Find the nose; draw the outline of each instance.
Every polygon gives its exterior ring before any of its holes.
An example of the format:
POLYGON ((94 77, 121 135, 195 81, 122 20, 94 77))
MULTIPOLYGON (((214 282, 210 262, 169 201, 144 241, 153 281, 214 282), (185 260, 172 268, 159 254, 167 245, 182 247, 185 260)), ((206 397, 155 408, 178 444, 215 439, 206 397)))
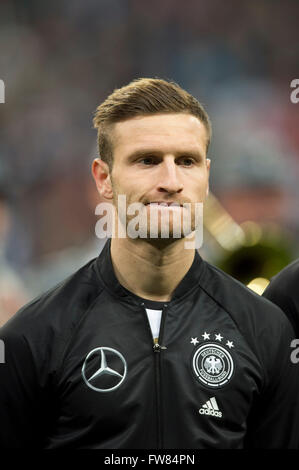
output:
POLYGON ((159 178, 158 191, 162 192, 173 193, 180 193, 183 189, 183 185, 181 179, 180 181, 179 169, 175 162, 173 158, 165 159, 160 165, 160 171, 159 178))

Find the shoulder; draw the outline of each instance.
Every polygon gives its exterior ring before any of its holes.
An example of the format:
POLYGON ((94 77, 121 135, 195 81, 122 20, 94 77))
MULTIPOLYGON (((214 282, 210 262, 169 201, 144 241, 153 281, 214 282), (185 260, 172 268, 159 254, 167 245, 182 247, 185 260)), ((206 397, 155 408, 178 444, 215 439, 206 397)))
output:
POLYGON ((56 336, 60 337, 73 329, 85 313, 100 294, 103 288, 96 270, 96 259, 89 262, 69 277, 57 285, 25 305, 0 329, 0 335, 2 339, 11 338, 21 338, 32 339, 39 342, 45 339, 51 341, 56 336))
POLYGON ((299 292, 298 288, 299 274, 299 259, 284 268, 282 271, 272 278, 270 283, 262 295, 281 308, 284 312, 292 324, 298 337, 299 333, 299 292))
POLYGON ((235 279, 215 266, 205 262, 205 268, 200 280, 201 288, 209 295, 211 299, 222 307, 232 319, 236 326, 246 339, 255 342, 263 337, 270 339, 273 334, 276 337, 286 334, 288 338, 294 336, 292 328, 285 315, 279 307, 267 299, 257 294, 235 279))
POLYGON ((205 275, 201 277, 201 285, 214 299, 217 302, 230 312, 234 313, 237 318, 240 314, 243 318, 245 314, 258 315, 262 312, 263 314, 263 318, 270 316, 279 318, 283 317, 281 310, 266 299, 262 297, 231 276, 220 269, 206 262, 205 263, 205 275))
POLYGON ((271 281, 266 291, 274 289, 278 289, 284 292, 286 288, 289 293, 293 288, 297 288, 299 279, 299 259, 298 259, 287 266, 271 279, 271 281))

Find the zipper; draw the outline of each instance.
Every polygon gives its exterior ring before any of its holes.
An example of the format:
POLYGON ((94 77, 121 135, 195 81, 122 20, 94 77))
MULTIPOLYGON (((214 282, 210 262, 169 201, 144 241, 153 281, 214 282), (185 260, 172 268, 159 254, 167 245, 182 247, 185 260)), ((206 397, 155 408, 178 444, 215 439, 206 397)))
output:
POLYGON ((164 350, 168 348, 164 346, 160 346, 160 344, 158 343, 154 343, 153 348, 154 352, 159 353, 162 351, 160 350, 164 350))
POLYGON ((158 340, 158 344, 154 342, 147 314, 144 303, 142 303, 145 313, 147 322, 153 343, 153 348, 155 364, 155 377, 156 399, 157 423, 157 449, 163 449, 163 423, 161 405, 161 351, 168 349, 164 345, 163 347, 162 342, 166 312, 167 304, 165 304, 162 310, 160 328, 158 340))

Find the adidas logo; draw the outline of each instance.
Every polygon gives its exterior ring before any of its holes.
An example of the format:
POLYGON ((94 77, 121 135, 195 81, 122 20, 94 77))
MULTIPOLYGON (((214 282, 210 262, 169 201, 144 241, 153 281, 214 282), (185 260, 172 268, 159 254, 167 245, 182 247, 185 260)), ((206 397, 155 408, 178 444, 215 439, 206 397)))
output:
POLYGON ((222 416, 222 412, 220 411, 217 403, 215 397, 211 397, 199 410, 199 413, 203 415, 207 415, 216 417, 221 418, 222 416))

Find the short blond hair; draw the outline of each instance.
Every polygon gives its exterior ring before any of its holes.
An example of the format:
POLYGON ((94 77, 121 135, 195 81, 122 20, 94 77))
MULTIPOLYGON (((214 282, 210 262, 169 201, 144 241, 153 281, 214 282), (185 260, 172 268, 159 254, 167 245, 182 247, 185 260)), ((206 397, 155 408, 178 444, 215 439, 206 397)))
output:
POLYGON ((174 82, 156 78, 139 78, 120 88, 114 90, 100 106, 98 106, 94 114, 93 122, 94 126, 98 131, 98 149, 100 158, 108 164, 110 169, 112 169, 113 161, 113 147, 109 132, 113 124, 135 117, 157 114, 182 113, 190 114, 198 118, 205 126, 207 133, 207 151, 209 146, 212 132, 210 119, 202 104, 190 94, 174 82))

